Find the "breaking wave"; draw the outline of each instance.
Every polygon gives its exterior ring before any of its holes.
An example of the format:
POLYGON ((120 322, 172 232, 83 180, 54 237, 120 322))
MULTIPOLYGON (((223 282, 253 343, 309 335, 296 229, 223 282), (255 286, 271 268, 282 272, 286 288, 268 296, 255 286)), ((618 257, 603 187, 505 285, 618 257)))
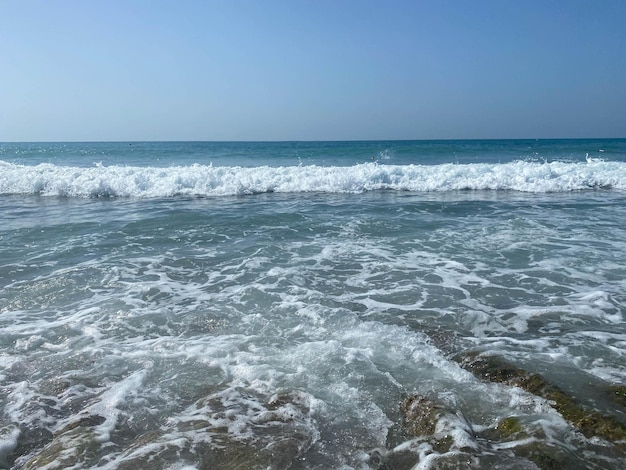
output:
POLYGON ((249 167, 200 165, 161 167, 117 166, 106 166, 99 164, 89 168, 41 164, 34 166, 21 165, 0 161, 0 195, 22 195, 31 194, 72 197, 122 197, 145 198, 168 197, 181 195, 207 197, 254 194, 274 192, 289 193, 314 192, 339 193, 357 193, 380 190, 414 191, 418 192, 472 190, 507 190, 529 192, 563 192, 594 189, 626 190, 626 163, 591 160, 586 162, 535 162, 519 161, 497 164, 390 165, 371 163, 358 164, 350 167, 334 166, 293 166, 273 167, 267 166, 249 167))

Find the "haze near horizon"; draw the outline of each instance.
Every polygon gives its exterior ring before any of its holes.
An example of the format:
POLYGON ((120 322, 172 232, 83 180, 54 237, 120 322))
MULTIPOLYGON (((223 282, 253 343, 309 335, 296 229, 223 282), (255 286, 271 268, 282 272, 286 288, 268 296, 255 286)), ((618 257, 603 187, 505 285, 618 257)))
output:
POLYGON ((0 109, 0 141, 275 140, 475 139, 492 138, 591 138, 626 137, 626 3, 620 0, 499 2, 429 1, 263 1, 79 1, 9 0, 0 2, 0 87, 3 91, 0 109))

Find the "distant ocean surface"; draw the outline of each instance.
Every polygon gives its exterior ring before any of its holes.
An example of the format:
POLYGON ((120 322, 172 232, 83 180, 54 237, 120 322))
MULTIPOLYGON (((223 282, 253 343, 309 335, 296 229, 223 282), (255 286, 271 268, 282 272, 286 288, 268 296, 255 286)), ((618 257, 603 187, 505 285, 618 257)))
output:
POLYGON ((0 143, 0 469, 261 469, 625 468, 626 395, 626 139, 577 140, 277 142, 0 143), (503 363, 498 372, 472 369, 476 357, 503 363), (613 431, 603 433, 593 423, 604 420, 613 431), (539 378, 547 384, 530 390, 525 384, 539 378))

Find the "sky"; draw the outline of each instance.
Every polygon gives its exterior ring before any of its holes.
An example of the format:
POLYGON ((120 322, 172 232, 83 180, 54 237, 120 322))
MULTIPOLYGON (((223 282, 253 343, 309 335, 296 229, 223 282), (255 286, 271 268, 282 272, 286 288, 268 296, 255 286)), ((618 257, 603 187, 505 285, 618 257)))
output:
POLYGON ((0 0, 0 141, 323 140, 539 138, 626 137, 626 0, 379 0, 57 0, 0 0))

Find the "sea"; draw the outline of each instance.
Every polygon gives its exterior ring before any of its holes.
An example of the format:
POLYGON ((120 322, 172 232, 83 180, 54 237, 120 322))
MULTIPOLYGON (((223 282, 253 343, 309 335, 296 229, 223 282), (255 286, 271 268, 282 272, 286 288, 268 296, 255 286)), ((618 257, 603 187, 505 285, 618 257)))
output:
POLYGON ((626 139, 494 140, 305 142, 136 142, 0 143, 0 469, 318 469, 557 468, 614 469, 626 466, 625 441, 583 431, 551 398, 507 380, 489 380, 464 366, 461 357, 495 357, 517 373, 543 379, 586 412, 626 426, 626 139), (408 403, 426 404, 407 414, 408 403))

